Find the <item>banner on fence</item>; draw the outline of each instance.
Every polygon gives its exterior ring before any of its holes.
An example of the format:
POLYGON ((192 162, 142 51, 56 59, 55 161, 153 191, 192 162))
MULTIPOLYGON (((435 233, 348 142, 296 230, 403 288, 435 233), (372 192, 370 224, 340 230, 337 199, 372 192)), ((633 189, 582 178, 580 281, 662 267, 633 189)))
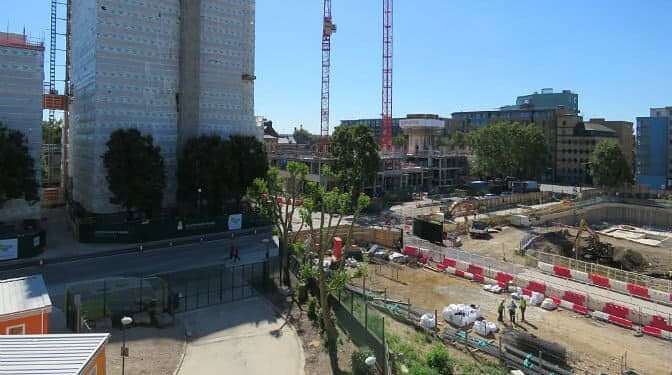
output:
POLYGON ((10 260, 18 258, 18 238, 13 238, 11 239, 4 239, 0 240, 0 260, 10 260))

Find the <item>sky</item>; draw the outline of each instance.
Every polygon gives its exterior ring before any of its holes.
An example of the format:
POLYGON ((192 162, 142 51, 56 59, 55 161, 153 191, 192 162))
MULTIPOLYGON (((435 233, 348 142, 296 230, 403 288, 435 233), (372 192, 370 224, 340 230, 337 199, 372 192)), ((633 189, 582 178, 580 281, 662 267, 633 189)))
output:
MULTIPOLYGON (((584 118, 599 117, 615 120, 635 121, 635 117, 648 115, 648 107, 672 105, 672 51, 670 47, 672 2, 668 0, 396 0, 394 6, 394 116, 404 116, 409 113, 434 113, 446 117, 457 111, 491 109, 514 103, 516 97, 546 88, 569 89, 579 94, 579 105, 584 118)), ((272 120, 277 131, 290 131, 301 124, 311 132, 319 132, 320 110, 322 5, 321 0, 256 0, 256 56, 255 113, 272 120)), ((339 28, 332 38, 331 100, 331 129, 344 119, 378 118, 381 111, 382 0, 332 0, 334 21, 339 28)), ((49 0, 0 0, 12 4, 0 17, 0 28, 26 32, 48 40, 49 0)))

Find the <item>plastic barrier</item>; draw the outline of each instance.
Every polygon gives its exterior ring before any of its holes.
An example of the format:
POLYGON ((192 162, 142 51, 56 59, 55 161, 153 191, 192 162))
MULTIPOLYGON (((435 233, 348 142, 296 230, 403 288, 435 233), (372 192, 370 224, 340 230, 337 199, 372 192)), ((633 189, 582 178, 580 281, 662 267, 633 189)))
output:
POLYGON ((657 302, 668 303, 668 304, 671 302, 668 297, 669 297, 668 293, 667 292, 663 292, 655 289, 649 289, 650 299, 657 302))
POLYGON ((628 289, 628 283, 623 282, 621 281, 610 279, 610 281, 611 289, 618 292, 626 294, 630 294, 629 290, 628 289))
POLYGON ((648 288, 638 285, 630 283, 628 284, 627 285, 627 289, 632 295, 645 299, 650 299, 649 294, 649 292, 648 288))
POLYGON ((513 280, 513 276, 507 273, 501 272, 497 272, 496 277, 497 282, 500 283, 507 284, 508 282, 513 280))
POLYGON ((460 260, 456 261, 456 268, 457 268, 464 271, 468 272, 469 264, 463 261, 458 261, 460 260))
POLYGON ((608 278, 600 275, 594 274, 590 274, 590 278, 593 284, 597 286, 609 289, 611 288, 610 281, 608 278))
POLYGON ((473 275, 473 280, 476 281, 481 282, 479 283, 484 283, 485 279, 483 275, 475 273, 473 275))
POLYGON ((622 306, 612 303, 606 303, 602 311, 607 314, 619 317, 623 319, 627 319, 629 314, 629 309, 626 307, 622 306))
POLYGON ((557 305, 560 305, 561 301, 562 300, 558 297, 554 295, 552 295, 548 297, 557 305))
POLYGON ((556 276, 569 279, 572 279, 572 274, 569 268, 558 266, 557 265, 553 267, 553 272, 556 276))
POLYGON ((555 271, 553 271, 554 266, 551 264, 540 262, 538 262, 537 267, 543 272, 551 274, 555 271))
POLYGON ((484 269, 481 267, 473 264, 469 264, 467 271, 474 274, 483 275, 483 273, 484 269))
POLYGON ((572 270, 572 279, 581 282, 586 283, 590 283, 590 277, 588 273, 580 271, 572 270))
POLYGON ((528 284, 527 289, 530 289, 531 291, 535 291, 539 293, 544 294, 546 293, 546 286, 544 283, 535 281, 530 281, 528 284))
POLYGON ((620 316, 610 315, 608 319, 611 323, 618 325, 625 328, 632 329, 633 329, 633 322, 627 319, 619 317, 620 316))
POLYGON ((672 332, 672 322, 668 323, 664 317, 655 315, 657 316, 652 316, 652 319, 649 325, 657 328, 663 330, 667 331, 672 332))
POLYGON ((443 262, 441 263, 447 266, 455 268, 456 266, 456 260, 449 258, 444 258, 443 262))
POLYGON ((577 305, 585 306, 586 304, 586 297, 584 294, 576 292, 569 291, 565 291, 563 295, 563 299, 568 301, 574 304, 579 304, 577 305))
POLYGON ((418 254, 418 249, 415 247, 408 245, 404 247, 404 249, 403 254, 409 256, 417 256, 418 254))
POLYGON ((663 338, 662 331, 661 329, 651 326, 644 326, 642 327, 642 331, 645 335, 646 334, 656 337, 663 338))

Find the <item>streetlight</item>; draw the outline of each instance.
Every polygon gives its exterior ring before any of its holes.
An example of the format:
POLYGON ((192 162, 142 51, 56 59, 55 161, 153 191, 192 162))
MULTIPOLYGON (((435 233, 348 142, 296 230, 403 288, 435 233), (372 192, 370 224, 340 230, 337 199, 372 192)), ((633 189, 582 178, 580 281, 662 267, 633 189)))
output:
POLYGON ((201 197, 202 189, 200 186, 197 190, 198 195, 198 199, 197 203, 199 215, 201 215, 201 197))
POLYGON ((131 317, 125 316, 121 318, 122 328, 122 345, 121 349, 122 365, 122 375, 124 375, 125 371, 125 359, 129 354, 128 348, 126 346, 126 335, 125 333, 126 327, 133 323, 133 319, 131 317))

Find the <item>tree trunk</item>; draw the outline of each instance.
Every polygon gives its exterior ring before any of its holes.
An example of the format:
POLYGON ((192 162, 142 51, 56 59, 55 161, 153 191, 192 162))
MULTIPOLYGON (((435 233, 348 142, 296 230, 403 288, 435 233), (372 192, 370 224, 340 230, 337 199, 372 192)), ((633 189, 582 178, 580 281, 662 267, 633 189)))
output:
POLYGON ((290 288, 291 288, 291 283, 289 261, 289 254, 286 235, 282 236, 282 234, 279 239, 279 253, 280 253, 283 272, 282 271, 283 277, 283 284, 290 288))

